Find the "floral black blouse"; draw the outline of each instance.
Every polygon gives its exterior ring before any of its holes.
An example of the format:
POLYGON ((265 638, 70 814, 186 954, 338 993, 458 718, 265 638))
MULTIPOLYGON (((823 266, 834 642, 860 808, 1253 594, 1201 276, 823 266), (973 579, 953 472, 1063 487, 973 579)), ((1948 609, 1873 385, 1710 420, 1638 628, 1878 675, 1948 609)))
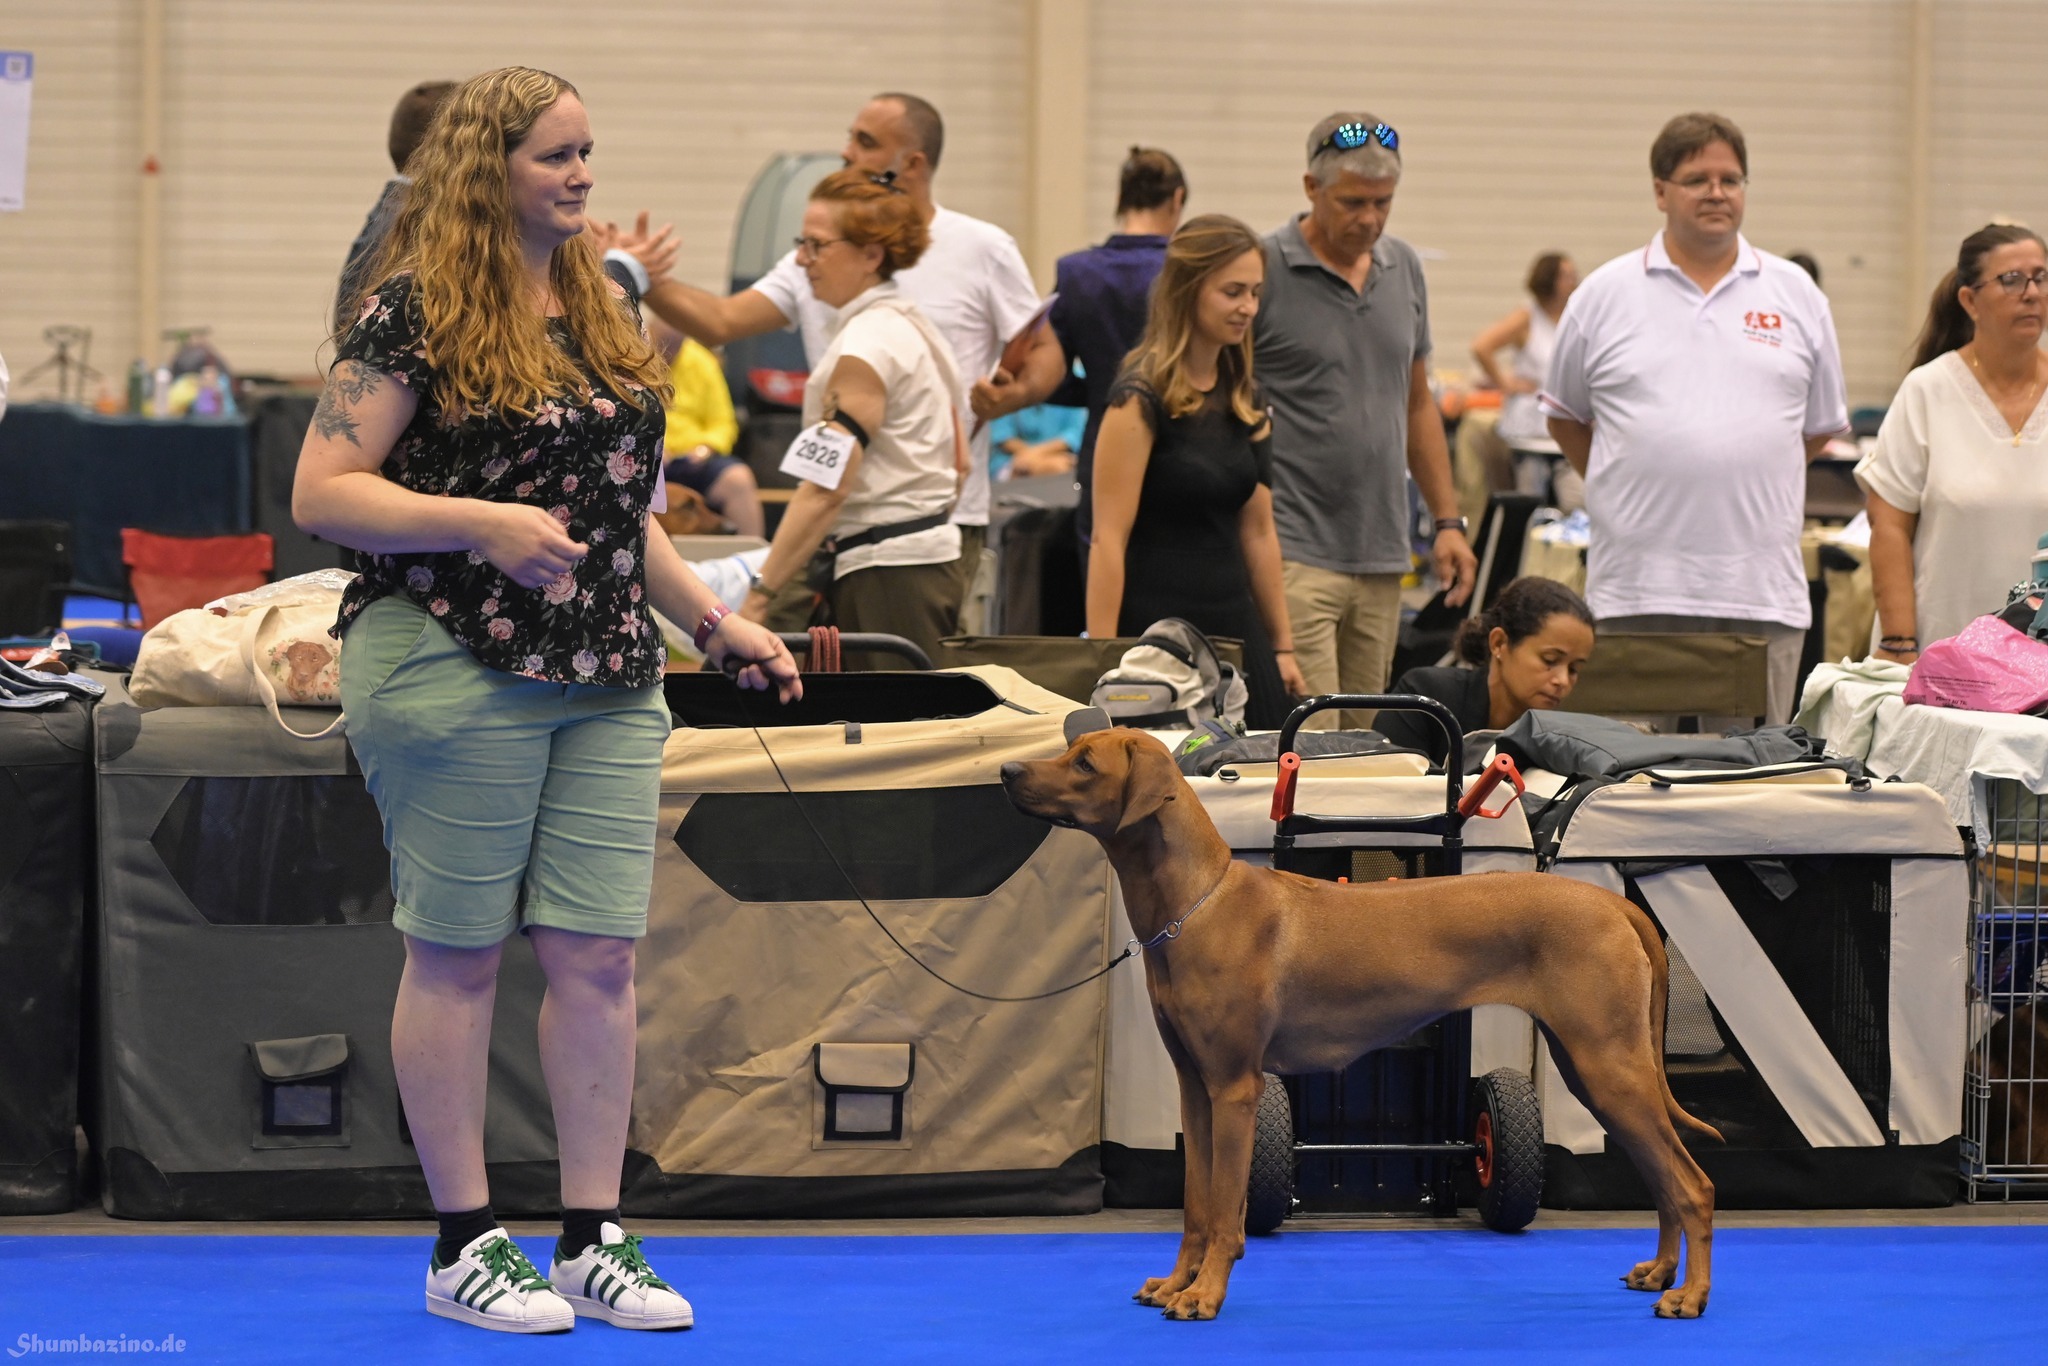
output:
MULTIPOLYGON (((637 409, 595 376, 586 397, 546 401, 533 419, 503 419, 490 413, 447 424, 433 394, 435 374, 424 359, 423 318, 408 274, 387 279, 364 300, 359 318, 338 346, 337 361, 351 360, 407 386, 418 396, 418 410, 382 466, 383 476, 416 493, 531 505, 548 511, 590 549, 579 566, 538 590, 522 588, 475 551, 392 554, 351 553, 361 577, 345 592, 334 634, 340 635, 369 603, 382 596, 404 596, 428 612, 486 667, 552 682, 645 688, 660 681, 666 652, 645 598, 645 527, 661 459, 665 414, 658 400, 637 409)), ((573 357, 579 350, 565 325, 550 323, 556 341, 573 357)))

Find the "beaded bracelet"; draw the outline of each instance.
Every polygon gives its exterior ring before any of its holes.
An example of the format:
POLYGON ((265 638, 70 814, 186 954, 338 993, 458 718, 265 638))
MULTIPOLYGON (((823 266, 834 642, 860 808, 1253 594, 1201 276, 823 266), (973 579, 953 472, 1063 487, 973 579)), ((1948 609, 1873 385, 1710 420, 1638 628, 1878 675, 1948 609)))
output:
POLYGON ((706 613, 695 629, 694 640, 697 650, 701 653, 706 651, 711 637, 719 625, 731 612, 721 604, 715 604, 706 613))

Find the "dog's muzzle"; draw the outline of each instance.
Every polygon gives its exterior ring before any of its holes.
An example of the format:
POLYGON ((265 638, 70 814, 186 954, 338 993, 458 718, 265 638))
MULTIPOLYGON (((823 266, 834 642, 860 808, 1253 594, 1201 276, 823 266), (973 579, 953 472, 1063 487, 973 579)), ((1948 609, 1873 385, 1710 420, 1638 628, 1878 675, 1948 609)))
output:
POLYGON ((1025 765, 1020 761, 1008 761, 1000 768, 999 775, 1007 795, 1015 808, 1023 814, 1062 828, 1078 829, 1078 822, 1068 815, 1050 814, 1031 808, 1019 794, 1016 785, 1025 775, 1025 765))

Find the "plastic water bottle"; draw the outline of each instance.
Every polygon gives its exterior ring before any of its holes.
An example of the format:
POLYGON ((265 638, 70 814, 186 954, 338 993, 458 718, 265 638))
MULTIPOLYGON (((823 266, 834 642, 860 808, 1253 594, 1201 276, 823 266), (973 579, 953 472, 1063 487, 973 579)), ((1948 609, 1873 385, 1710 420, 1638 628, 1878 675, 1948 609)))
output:
POLYGON ((127 379, 127 412, 140 417, 146 411, 149 397, 150 375, 144 361, 137 357, 130 366, 127 379))
POLYGON ((168 366, 160 365, 154 370, 151 398, 151 416, 158 418, 168 418, 170 414, 170 392, 173 380, 168 366))

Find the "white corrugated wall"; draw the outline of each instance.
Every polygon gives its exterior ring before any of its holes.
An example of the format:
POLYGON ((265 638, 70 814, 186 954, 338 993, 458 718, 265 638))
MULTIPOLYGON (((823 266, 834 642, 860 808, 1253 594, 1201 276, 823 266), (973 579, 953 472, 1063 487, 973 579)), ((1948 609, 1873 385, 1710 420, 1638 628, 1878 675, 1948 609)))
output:
MULTIPOLYGON (((1854 399, 1882 403, 1900 375, 1911 328, 1905 323, 1909 0, 1266 0, 1088 0, 1087 223, 1097 238, 1108 228, 1117 162, 1132 141, 1166 145, 1187 163, 1197 211, 1231 211, 1264 231, 1298 209, 1303 134, 1327 110, 1364 104, 1401 128, 1408 165, 1393 230, 1428 251, 1439 364, 1464 368, 1470 335, 1518 301, 1520 277, 1536 251, 1563 247, 1588 266, 1644 242, 1657 226, 1645 161, 1662 119, 1685 108, 1715 107, 1745 126, 1753 155, 1748 233, 1762 247, 1818 255, 1836 311, 1854 399)), ((162 324, 205 324, 240 368, 295 375, 313 371, 339 260, 389 171, 383 145, 390 103, 412 82, 520 60, 563 73, 584 91, 599 142, 596 211, 621 218, 642 205, 679 224, 687 279, 720 284, 737 204, 759 166, 776 151, 838 147, 849 114, 873 91, 903 86, 933 98, 949 119, 941 201, 1028 234, 1033 5, 1053 0, 896 0, 889 4, 596 0, 574 9, 542 3, 276 3, 272 0, 166 0, 162 324)), ((27 212, 0 216, 0 345, 18 376, 42 359, 41 328, 56 321, 92 325, 95 361, 114 378, 145 342, 134 336, 137 0, 11 0, 0 13, 0 44, 38 55, 27 212)), ((2048 4, 2032 0, 1936 0, 1927 272, 1944 269, 1961 234, 1993 216, 2047 222, 2048 4)))
POLYGON ((1804 249, 1821 259, 1855 393, 1881 402, 1894 383, 1902 186, 1893 149, 1903 123, 1904 5, 1897 3, 1643 3, 1638 0, 1336 4, 1321 0, 1270 0, 1257 7, 1207 0, 1175 5, 1170 24, 1154 4, 1107 0, 1096 8, 1091 221, 1104 224, 1113 209, 1116 165, 1131 143, 1161 144, 1183 159, 1192 185, 1191 211, 1235 213, 1263 232, 1306 208, 1301 185, 1307 131, 1336 109, 1367 109, 1398 127, 1405 167, 1390 229, 1425 252, 1438 365, 1470 370, 1469 339, 1487 323, 1522 302, 1521 282, 1534 255, 1551 248, 1571 252, 1583 270, 1643 244, 1659 227, 1647 163, 1651 140, 1670 115, 1699 107, 1725 113, 1746 131, 1753 178, 1745 230, 1757 245, 1783 253, 1804 249))

